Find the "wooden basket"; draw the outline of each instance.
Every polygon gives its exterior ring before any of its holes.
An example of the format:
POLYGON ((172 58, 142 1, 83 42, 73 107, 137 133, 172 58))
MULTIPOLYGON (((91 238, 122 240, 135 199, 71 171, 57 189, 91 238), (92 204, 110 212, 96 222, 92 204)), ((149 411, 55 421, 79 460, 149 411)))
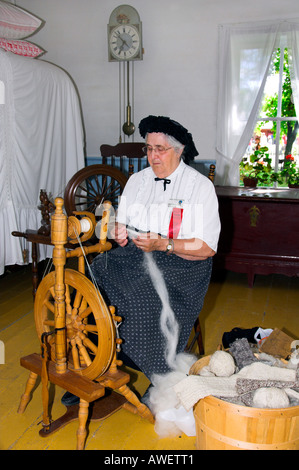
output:
MULTIPOLYGON (((195 405, 194 410, 196 429, 196 445, 198 450, 299 450, 299 406, 279 409, 261 409, 238 405, 230 403, 212 396, 203 398, 195 405)), ((200 363, 201 359, 197 364, 196 368, 199 369, 202 364, 207 365, 207 360, 200 363)))
POLYGON ((195 362, 191 367, 189 371, 189 375, 199 375, 200 372, 203 367, 208 366, 210 359, 211 356, 209 355, 210 356, 205 356, 195 362))

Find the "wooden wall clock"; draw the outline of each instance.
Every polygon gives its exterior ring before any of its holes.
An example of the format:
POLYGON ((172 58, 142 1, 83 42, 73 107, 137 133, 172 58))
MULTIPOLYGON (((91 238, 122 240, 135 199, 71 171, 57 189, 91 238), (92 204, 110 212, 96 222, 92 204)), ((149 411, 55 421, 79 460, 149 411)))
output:
POLYGON ((108 39, 108 58, 109 62, 119 62, 119 68, 119 142, 122 142, 122 132, 129 137, 133 135, 135 131, 135 126, 132 120, 132 109, 130 99, 130 93, 134 100, 134 62, 143 59, 142 32, 142 25, 138 11, 129 5, 120 5, 113 10, 110 16, 107 29, 108 39), (122 126, 122 120, 126 120, 122 126))
POLYGON ((138 13, 135 8, 128 5, 121 5, 114 9, 110 16, 108 27, 108 61, 124 61, 141 60, 143 59, 142 38, 142 24, 138 13))

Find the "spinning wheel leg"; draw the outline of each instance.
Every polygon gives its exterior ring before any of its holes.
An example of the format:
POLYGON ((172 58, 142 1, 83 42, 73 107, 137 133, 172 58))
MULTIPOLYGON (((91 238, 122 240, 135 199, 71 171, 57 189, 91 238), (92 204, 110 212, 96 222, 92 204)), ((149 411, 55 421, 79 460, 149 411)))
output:
POLYGON ((31 393, 35 385, 38 376, 39 375, 31 371, 28 379, 26 385, 25 391, 21 398, 18 410, 18 413, 21 414, 25 411, 26 407, 29 402, 31 393))
POLYGON ((87 432, 86 425, 88 417, 88 412, 89 404, 86 400, 80 399, 79 411, 78 416, 79 423, 79 427, 77 431, 77 450, 83 450, 84 448, 87 432))
POLYGON ((127 385, 124 385, 118 389, 119 391, 130 403, 125 403, 123 407, 136 414, 138 413, 141 417, 142 417, 154 424, 155 421, 153 416, 151 412, 147 406, 140 402, 136 395, 133 393, 127 385))
POLYGON ((46 358, 43 358, 42 370, 42 374, 41 378, 42 382, 42 393, 43 415, 43 420, 42 424, 46 431, 48 430, 50 425, 49 410, 48 411, 49 403, 49 395, 48 382, 47 367, 47 363, 46 358))

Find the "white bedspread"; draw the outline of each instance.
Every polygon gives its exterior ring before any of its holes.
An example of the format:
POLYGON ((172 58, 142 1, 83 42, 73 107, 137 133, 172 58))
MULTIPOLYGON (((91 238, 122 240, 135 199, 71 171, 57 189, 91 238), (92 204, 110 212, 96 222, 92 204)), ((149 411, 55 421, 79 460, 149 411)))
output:
MULTIPOLYGON (((58 67, 45 61, 18 56, 0 49, 0 274, 3 274, 5 265, 23 264, 22 249, 29 248, 24 238, 16 238, 11 235, 12 231, 24 231, 28 229, 38 229, 41 225, 41 213, 38 209, 40 189, 44 189, 54 197, 63 196, 65 186, 71 176, 85 165, 83 150, 84 146, 83 129, 78 97, 74 86, 68 75, 58 67)), ((51 247, 40 246, 40 260, 51 254, 51 247)))

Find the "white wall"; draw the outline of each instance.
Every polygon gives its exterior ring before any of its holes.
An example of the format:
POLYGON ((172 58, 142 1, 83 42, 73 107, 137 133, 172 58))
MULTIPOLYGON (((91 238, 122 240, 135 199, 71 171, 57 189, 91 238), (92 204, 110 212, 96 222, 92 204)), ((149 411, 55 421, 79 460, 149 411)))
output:
MULTIPOLYGON (((134 121, 136 128, 141 118, 149 114, 166 115, 181 122, 193 135, 201 159, 215 159, 215 129, 217 106, 217 82, 218 24, 293 17, 299 17, 299 0, 128 0, 128 4, 136 8, 140 15, 143 26, 143 42, 145 53, 143 61, 135 61, 135 110, 134 121)), ((77 86, 82 105, 87 147, 86 156, 99 156, 99 148, 102 143, 114 144, 118 142, 119 134, 119 125, 118 64, 107 62, 107 25, 110 14, 116 6, 123 4, 118 0, 16 0, 17 5, 25 8, 45 21, 44 27, 36 34, 28 39, 48 51, 44 59, 60 66, 70 73, 77 86)), ((135 142, 141 140, 137 129, 134 135, 135 142)))

